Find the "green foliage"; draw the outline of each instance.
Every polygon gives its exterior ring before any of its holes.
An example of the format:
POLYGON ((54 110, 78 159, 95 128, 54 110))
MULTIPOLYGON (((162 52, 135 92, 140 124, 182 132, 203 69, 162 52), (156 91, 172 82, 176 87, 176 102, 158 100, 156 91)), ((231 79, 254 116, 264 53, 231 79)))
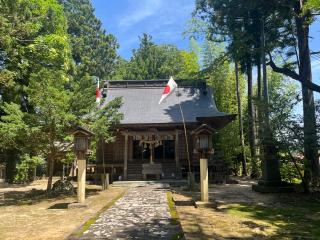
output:
POLYGON ((320 2, 317 0, 308 0, 306 4, 305 8, 308 9, 315 11, 320 11, 320 2))
MULTIPOLYGON (((209 84, 214 90, 214 95, 217 106, 220 111, 230 113, 237 113, 237 102, 236 91, 235 76, 233 72, 229 62, 225 61, 219 68, 212 72, 211 76, 209 80, 209 84)), ((225 160, 230 163, 237 163, 237 157, 241 151, 241 145, 239 135, 239 122, 235 120, 219 131, 217 138, 217 148, 223 151, 225 160)), ((244 78, 241 78, 241 85, 242 89, 241 92, 243 96, 244 84, 244 78)))
POLYGON ((189 79, 194 78, 197 74, 200 68, 198 62, 197 55, 193 52, 181 51, 176 46, 170 45, 157 45, 152 41, 152 37, 146 34, 144 34, 140 39, 140 48, 133 50, 133 55, 130 61, 120 60, 117 69, 116 77, 122 79, 138 79, 142 80, 155 79, 166 79, 173 75, 176 78, 189 79))
MULTIPOLYGON (((49 50, 45 53, 49 53, 50 49, 46 49, 46 45, 42 41, 47 42, 52 36, 51 34, 61 35, 66 28, 66 23, 62 11, 62 7, 54 0, 47 1, 43 0, 35 1, 36 0, 29 1, 25 0, 17 1, 9 1, 5 0, 1 2, 0 14, 1 18, 0 23, 0 75, 3 101, 11 101, 23 105, 23 111, 32 110, 27 101, 25 90, 25 86, 28 86, 30 74, 35 71, 32 67, 34 62, 38 61, 37 54, 41 54, 41 50, 49 50), (38 46, 39 53, 30 52, 32 44, 38 46)), ((48 57, 52 57, 51 53, 48 57)), ((48 64, 46 62, 42 64, 48 64)))
MULTIPOLYGON (((203 44, 202 56, 203 64, 205 68, 203 72, 208 78, 208 85, 214 89, 214 98, 218 109, 223 112, 230 113, 237 113, 238 109, 236 90, 236 83, 234 70, 231 66, 231 64, 227 59, 223 58, 224 54, 222 46, 214 43, 214 42, 208 40, 203 44)), ((239 121, 235 120, 227 125, 225 128, 221 129, 216 137, 215 142, 217 150, 222 150, 224 154, 224 159, 231 165, 237 165, 238 163, 237 157, 241 151, 241 146, 239 134, 239 121)), ((240 93, 242 102, 245 102, 244 93, 245 79, 240 75, 240 93)), ((244 104, 240 105, 243 109, 244 104)))
POLYGON ((258 63, 261 59, 261 20, 265 20, 265 30, 266 44, 265 49, 267 53, 277 49, 278 53, 283 53, 282 57, 287 66, 294 69, 297 60, 291 57, 293 53, 295 56, 295 48, 296 44, 295 33, 293 29, 293 18, 295 14, 293 10, 298 1, 290 1, 286 4, 281 1, 267 1, 259 0, 255 1, 233 0, 197 0, 197 16, 205 20, 208 26, 208 35, 215 41, 227 43, 226 49, 231 57, 240 61, 242 71, 246 72, 250 70, 250 66, 258 63), (281 14, 278 14, 280 10, 281 14))
POLYGON ((123 117, 123 114, 118 112, 118 111, 122 104, 122 99, 120 98, 115 98, 115 99, 106 104, 102 107, 96 110, 91 117, 91 120, 92 124, 90 128, 94 132, 96 141, 97 142, 100 140, 107 142, 111 142, 114 140, 114 136, 112 135, 111 128, 120 122, 120 121, 123 117))
POLYGON ((17 172, 14 178, 14 182, 19 183, 29 182, 34 179, 32 178, 34 177, 33 174, 35 170, 36 167, 44 164, 45 162, 45 160, 40 156, 36 156, 30 157, 30 155, 26 154, 25 154, 20 157, 20 162, 17 164, 16 169, 17 172))
MULTIPOLYGON (((41 153, 45 156, 53 156, 55 151, 55 142, 63 139, 73 118, 69 111, 70 94, 66 87, 69 80, 70 60, 71 55, 67 30, 67 25, 62 6, 55 0, 35 0, 29 1, 21 0, 19 1, 1 1, 1 14, 3 22, 0 26, 1 37, 0 41, 1 57, 1 64, 0 71, 5 71, 7 76, 13 76, 9 83, 1 86, 1 98, 4 107, 0 113, 2 126, 1 131, 12 132, 1 139, 1 143, 7 141, 5 148, 9 149, 16 148, 21 153, 41 153)), ((23 179, 26 167, 29 163, 24 156, 20 165, 18 179, 23 179)))
MULTIPOLYGON (((268 205, 265 206, 256 204, 235 204, 229 205, 226 209, 227 213, 231 215, 235 218, 238 218, 253 225, 254 223, 261 226, 267 225, 271 235, 264 235, 262 238, 277 240, 278 239, 304 239, 302 238, 316 239, 320 239, 320 232, 318 228, 315 228, 319 222, 318 216, 319 202, 314 200, 310 197, 302 196, 295 197, 290 194, 281 201, 277 203, 277 207, 268 205)), ((255 236, 251 238, 257 237, 255 236)))
MULTIPOLYGON (((294 164, 290 158, 289 156, 284 154, 279 158, 280 160, 280 171, 282 180, 289 183, 300 183, 301 181, 298 171, 294 165, 294 164)), ((299 161, 297 165, 298 165, 300 171, 302 172, 303 170, 303 161, 299 161)))
POLYGON ((190 79, 194 78, 198 75, 200 68, 199 64, 198 63, 198 59, 196 53, 194 52, 180 51, 180 54, 182 58, 182 66, 180 72, 176 77, 182 79, 190 79))
MULTIPOLYGON (((189 30, 185 33, 191 36, 191 48, 198 54, 198 58, 201 59, 202 68, 200 75, 207 79, 208 86, 212 88, 214 93, 214 99, 218 109, 223 112, 230 113, 238 113, 238 106, 236 88, 235 70, 232 66, 227 53, 223 44, 213 41, 208 38, 209 32, 207 23, 197 18, 193 18, 189 25, 189 30), (204 37, 203 45, 199 45, 194 38, 202 38, 204 37)), ((214 140, 216 150, 223 152, 224 158, 229 165, 238 169, 240 164, 238 156, 242 151, 240 139, 239 123, 238 119, 236 119, 218 132, 214 140)), ((246 99, 244 95, 245 87, 245 79, 241 74, 239 78, 240 86, 241 107, 243 113, 246 99)))
POLYGON ((172 225, 176 225, 179 224, 179 218, 178 213, 175 207, 175 203, 173 199, 172 193, 168 191, 166 195, 167 195, 167 197, 168 205, 171 217, 171 223, 172 225))
POLYGON ((75 64, 77 82, 79 77, 87 74, 91 76, 97 76, 102 79, 110 76, 113 72, 116 60, 117 60, 117 55, 116 51, 118 47, 118 44, 115 37, 111 34, 107 34, 102 28, 102 23, 95 15, 93 6, 89 0, 58 0, 63 5, 65 14, 68 22, 68 32, 71 44, 72 52, 72 57, 75 64))
POLYGON ((1 116, 0 117, 0 148, 2 149, 6 149, 15 148, 19 147, 19 141, 21 136, 20 134, 26 131, 27 131, 28 127, 26 123, 24 121, 24 116, 25 114, 20 110, 20 106, 14 103, 4 103, 4 104, 1 108, 5 115, 1 116))
MULTIPOLYGON (((44 154, 50 155, 57 151, 54 144, 55 141, 61 141, 65 135, 66 131, 70 126, 73 117, 69 110, 70 92, 65 88, 70 79, 68 73, 70 66, 70 50, 66 28, 66 23, 65 19, 61 17, 59 22, 54 20, 55 25, 51 32, 37 37, 33 43, 28 46, 29 58, 34 60, 29 62, 34 72, 30 74, 28 87, 26 91, 29 103, 33 108, 35 112, 30 114, 30 125, 38 128, 39 143, 44 154)), ((63 14, 63 11, 54 14, 63 14)))
POLYGON ((302 140, 302 136, 297 136, 295 131, 303 131, 300 125, 296 122, 299 118, 295 114, 295 108, 300 101, 300 97, 297 91, 298 86, 285 78, 281 75, 273 72, 269 68, 268 74, 269 90, 270 104, 269 102, 270 118, 270 125, 272 129, 274 138, 278 151, 278 157, 280 161, 280 172, 283 181, 294 182, 301 178, 295 165, 292 158, 294 159, 300 172, 303 172, 303 163, 298 156, 303 152, 302 140))
POLYGON ((118 47, 118 44, 115 37, 111 34, 107 34, 102 28, 102 23, 94 14, 94 8, 89 0, 84 0, 80 1, 76 0, 58 0, 64 7, 64 12, 66 16, 68 24, 68 36, 71 48, 72 58, 74 64, 70 70, 70 74, 71 76, 69 85, 72 91, 71 100, 71 111, 77 118, 79 122, 83 115, 89 114, 95 107, 95 83, 93 80, 93 76, 97 76, 101 79, 107 79, 114 74, 115 69, 118 58, 116 51, 118 47))
MULTIPOLYGON (((86 0, 79 1, 71 0, 22 0, 16 1, 0 0, 0 7, 0 151, 13 151, 22 157, 17 169, 16 181, 27 181, 30 168, 34 167, 33 163, 37 160, 29 155, 41 154, 47 158, 50 178, 52 174, 53 163, 58 156, 60 143, 67 141, 68 133, 77 124, 85 123, 93 127, 98 132, 98 136, 111 141, 110 127, 121 118, 116 114, 116 110, 120 105, 121 100, 116 100, 97 111, 93 111, 96 107, 94 99, 95 85, 93 77, 107 78, 114 74, 115 64, 118 59, 116 52, 118 45, 114 36, 106 33, 102 28, 101 22, 95 17, 93 8, 90 1, 86 0), (89 120, 88 115, 96 117, 89 120)), ((66 163, 72 162, 75 157, 73 153, 68 153, 62 161, 66 163)))
POLYGON ((63 163, 68 165, 73 163, 75 161, 76 157, 75 153, 73 152, 75 151, 69 151, 71 152, 67 152, 65 156, 61 161, 63 163))

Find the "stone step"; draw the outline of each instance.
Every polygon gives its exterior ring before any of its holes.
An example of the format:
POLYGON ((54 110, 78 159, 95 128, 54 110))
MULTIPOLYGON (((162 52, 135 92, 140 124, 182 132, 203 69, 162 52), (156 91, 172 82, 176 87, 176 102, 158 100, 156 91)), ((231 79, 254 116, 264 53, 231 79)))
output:
POLYGON ((159 183, 168 184, 169 187, 169 185, 178 187, 179 186, 186 186, 187 184, 187 180, 183 180, 167 179, 161 179, 163 180, 155 181, 150 180, 148 181, 133 180, 129 181, 116 181, 112 183, 112 186, 117 187, 121 187, 140 186, 144 186, 150 184, 154 184, 159 183))
POLYGON ((142 180, 142 175, 140 174, 129 174, 127 175, 128 181, 137 180, 142 180))

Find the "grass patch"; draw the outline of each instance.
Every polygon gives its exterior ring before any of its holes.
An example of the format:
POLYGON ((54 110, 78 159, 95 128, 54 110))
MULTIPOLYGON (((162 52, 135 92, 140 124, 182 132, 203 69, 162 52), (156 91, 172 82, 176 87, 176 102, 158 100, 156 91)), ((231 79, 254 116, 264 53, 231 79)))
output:
POLYGON ((177 225, 179 223, 178 214, 176 210, 172 195, 172 193, 171 192, 167 192, 167 199, 170 213, 171 217, 171 222, 173 225, 177 225))
MULTIPOLYGON (((167 192, 167 199, 170 213, 171 217, 171 224, 174 225, 180 225, 178 213, 175 207, 175 204, 173 200, 172 194, 171 192, 167 192)), ((182 231, 181 225, 180 227, 181 231, 177 233, 173 236, 170 238, 173 240, 177 240, 184 239, 184 233, 182 231)))
POLYGON ((248 219, 255 222, 260 224, 267 225, 274 229, 274 235, 269 239, 280 239, 284 238, 289 239, 320 239, 320 229, 316 226, 320 226, 320 204, 318 203, 300 202, 299 204, 290 206, 272 207, 261 206, 255 205, 251 205, 235 204, 227 206, 227 213, 233 216, 238 217, 244 219, 248 219))
POLYGON ((184 239, 184 235, 181 231, 180 233, 178 233, 173 236, 172 236, 171 240, 179 240, 184 239))
POLYGON ((77 238, 82 236, 84 232, 88 230, 92 224, 94 224, 101 214, 111 207, 115 202, 124 196, 125 192, 120 194, 119 195, 108 203, 100 210, 99 210, 95 216, 91 218, 87 221, 76 231, 70 235, 69 239, 77 238))

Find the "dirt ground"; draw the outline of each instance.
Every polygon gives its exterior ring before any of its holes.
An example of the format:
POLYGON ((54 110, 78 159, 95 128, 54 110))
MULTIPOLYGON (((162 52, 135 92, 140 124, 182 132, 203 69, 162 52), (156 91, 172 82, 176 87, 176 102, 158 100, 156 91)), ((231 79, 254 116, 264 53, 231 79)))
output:
MULTIPOLYGON (((248 240, 255 239, 272 239, 276 240, 303 239, 320 239, 320 194, 316 193, 309 195, 304 195, 295 193, 289 194, 262 194, 251 191, 251 185, 256 182, 239 178, 239 184, 215 185, 209 185, 210 200, 216 204, 212 207, 203 207, 195 208, 195 201, 199 200, 200 192, 187 192, 180 188, 172 188, 172 194, 179 220, 187 240, 213 239, 217 240, 228 239, 248 240)), ((72 233, 81 232, 81 226, 95 215, 104 207, 111 204, 128 189, 112 187, 108 190, 101 192, 99 186, 87 185, 87 198, 88 208, 72 209, 66 209, 67 204, 75 201, 75 197, 61 197, 57 198, 47 197, 29 197, 46 188, 46 181, 38 181, 28 186, 17 186, 0 189, 0 239, 64 239, 72 233)))
POLYGON ((79 229, 86 221, 95 216, 97 212, 117 198, 125 192, 126 188, 116 188, 112 187, 108 190, 100 192, 101 186, 87 185, 87 196, 86 201, 88 208, 67 209, 67 204, 77 201, 75 197, 65 197, 53 198, 49 197, 45 198, 30 198, 31 194, 46 187, 46 181, 40 181, 35 182, 28 186, 18 186, 0 189, 0 240, 11 239, 48 239, 46 240, 64 239, 77 229, 79 229))
POLYGON ((216 207, 203 207, 195 208, 194 201, 199 200, 200 196, 199 192, 185 192, 180 189, 173 190, 173 197, 179 217, 186 239, 190 240, 207 239, 275 239, 320 239, 320 231, 318 228, 320 221, 320 207, 319 196, 310 195, 306 196, 299 194, 262 194, 251 191, 251 185, 256 182, 248 180, 239 180, 239 184, 215 185, 211 185, 209 191, 209 196, 211 201, 216 203, 216 207))

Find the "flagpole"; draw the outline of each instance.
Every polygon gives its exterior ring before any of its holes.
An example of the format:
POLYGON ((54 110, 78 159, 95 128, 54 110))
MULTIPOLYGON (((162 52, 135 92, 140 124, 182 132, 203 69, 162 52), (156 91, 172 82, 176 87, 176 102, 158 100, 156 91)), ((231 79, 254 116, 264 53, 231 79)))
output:
POLYGON ((189 146, 187 137, 187 133, 186 128, 184 116, 181 105, 179 95, 179 86, 177 85, 178 101, 179 106, 180 110, 183 123, 184 131, 185 138, 187 151, 187 157, 189 169, 190 174, 192 172, 191 169, 190 157, 189 150, 189 146))

